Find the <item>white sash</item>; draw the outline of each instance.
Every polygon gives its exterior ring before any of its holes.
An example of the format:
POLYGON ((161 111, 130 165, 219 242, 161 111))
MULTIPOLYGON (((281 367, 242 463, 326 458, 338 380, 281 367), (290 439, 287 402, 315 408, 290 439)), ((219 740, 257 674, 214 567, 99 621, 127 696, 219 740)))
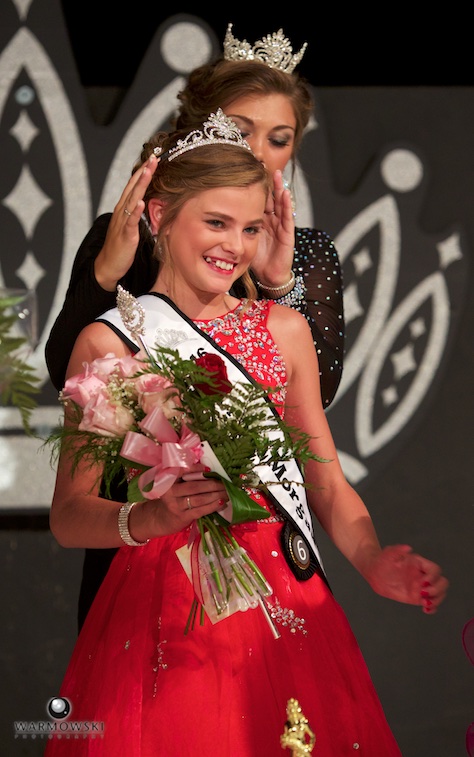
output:
MULTIPOLYGON (((154 292, 137 298, 145 312, 143 342, 152 350, 154 345, 177 350, 182 357, 189 358, 193 356, 197 357, 203 352, 212 352, 217 354, 225 361, 229 379, 232 383, 241 382, 256 383, 234 357, 218 346, 208 335, 203 332, 165 296, 154 292)), ((312 520, 307 500, 301 472, 296 461, 292 460, 270 465, 257 465, 255 469, 264 484, 270 484, 269 493, 278 509, 305 539, 322 574, 325 578, 318 548, 314 538, 312 520)), ((97 320, 108 324, 130 347, 135 354, 142 346, 124 331, 124 327, 119 311, 115 308, 100 316, 97 320)), ((268 414, 276 412, 267 402, 268 414)))

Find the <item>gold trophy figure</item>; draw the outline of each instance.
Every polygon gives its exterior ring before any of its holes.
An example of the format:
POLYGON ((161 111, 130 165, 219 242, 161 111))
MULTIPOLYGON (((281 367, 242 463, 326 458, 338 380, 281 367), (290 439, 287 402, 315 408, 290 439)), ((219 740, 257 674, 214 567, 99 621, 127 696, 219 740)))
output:
POLYGON ((280 738, 282 747, 292 749, 292 757, 302 757, 312 753, 316 740, 315 735, 310 727, 307 719, 302 712, 300 705, 296 699, 290 698, 287 704, 287 720, 285 724, 284 731, 280 738))

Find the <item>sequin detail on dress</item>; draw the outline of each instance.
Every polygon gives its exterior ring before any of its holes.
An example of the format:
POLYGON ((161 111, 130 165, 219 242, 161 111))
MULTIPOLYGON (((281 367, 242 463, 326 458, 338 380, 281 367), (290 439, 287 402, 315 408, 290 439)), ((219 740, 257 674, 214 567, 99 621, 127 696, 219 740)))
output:
POLYGON ((272 603, 267 600, 267 604, 271 617, 276 623, 280 624, 284 627, 288 627, 291 633, 295 633, 299 631, 305 636, 309 634, 305 627, 305 619, 297 616, 293 610, 288 608, 283 608, 277 598, 274 603, 272 603))
POLYGON ((273 401, 279 405, 284 403, 287 383, 286 374, 286 368, 282 357, 267 326, 267 322, 269 311, 274 302, 265 300, 250 301, 243 299, 236 308, 222 317, 207 321, 195 321, 198 328, 208 335, 222 348, 236 359, 257 382, 266 387, 276 387, 271 396, 273 401))

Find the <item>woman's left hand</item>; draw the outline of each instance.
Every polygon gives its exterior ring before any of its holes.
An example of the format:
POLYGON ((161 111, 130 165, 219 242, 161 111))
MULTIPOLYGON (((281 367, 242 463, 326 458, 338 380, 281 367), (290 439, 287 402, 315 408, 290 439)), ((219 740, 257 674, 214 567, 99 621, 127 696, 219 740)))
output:
POLYGON ((273 180, 273 192, 268 198, 265 213, 264 229, 260 235, 257 253, 252 263, 252 269, 261 285, 272 287, 278 287, 287 284, 291 278, 294 253, 295 237, 295 228, 292 204, 290 191, 284 187, 283 178, 281 171, 276 171, 273 180))
POLYGON ((445 597, 450 583, 442 574, 440 566, 412 551, 411 547, 403 545, 385 547, 374 560, 366 577, 372 588, 380 595, 401 602, 421 606, 424 613, 434 614, 445 597))

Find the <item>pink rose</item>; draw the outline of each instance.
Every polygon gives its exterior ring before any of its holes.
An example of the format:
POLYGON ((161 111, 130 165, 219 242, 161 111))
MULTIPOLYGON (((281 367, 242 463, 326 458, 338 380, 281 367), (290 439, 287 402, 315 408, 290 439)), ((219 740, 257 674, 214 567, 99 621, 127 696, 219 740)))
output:
POLYGON ((173 386, 169 380, 157 374, 152 373, 139 376, 135 382, 135 389, 137 393, 140 406, 146 414, 150 412, 155 408, 161 408, 165 417, 169 419, 177 415, 176 409, 177 397, 173 386))
MULTIPOLYGON (((82 408, 86 405, 95 394, 105 389, 110 380, 114 378, 125 379, 135 375, 142 367, 141 361, 137 361, 135 357, 131 355, 118 359, 113 353, 109 353, 103 358, 98 358, 89 363, 84 363, 84 373, 75 375, 67 380, 61 394, 62 400, 71 400, 82 408)), ((130 382, 132 389, 134 382, 130 382)))
POLYGON ((109 352, 105 357, 95 359, 88 365, 86 370, 97 375, 105 381, 112 375, 116 375, 120 377, 127 378, 137 373, 142 366, 142 362, 138 360, 133 356, 129 355, 120 358, 109 352))
POLYGON ((71 400, 83 409, 93 396, 98 392, 102 391, 106 386, 103 380, 96 375, 87 371, 83 374, 78 374, 72 377, 67 380, 61 394, 62 400, 71 400))
POLYGON ((141 360, 136 356, 132 355, 128 355, 119 359, 116 366, 120 376, 124 378, 129 378, 137 374, 141 370, 143 370, 144 364, 143 360, 141 360))
POLYGON ((131 411, 121 405, 111 401, 105 389, 94 394, 83 410, 83 417, 79 425, 79 430, 86 431, 108 437, 119 436, 123 436, 132 426, 134 422, 134 417, 131 411))

